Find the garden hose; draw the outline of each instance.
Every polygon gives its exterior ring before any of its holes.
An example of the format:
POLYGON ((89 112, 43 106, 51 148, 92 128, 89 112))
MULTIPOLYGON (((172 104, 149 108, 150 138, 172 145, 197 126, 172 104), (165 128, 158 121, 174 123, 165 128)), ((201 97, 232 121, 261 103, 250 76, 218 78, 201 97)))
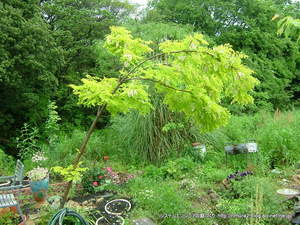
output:
POLYGON ((64 208, 57 212, 51 219, 48 224, 49 225, 63 225, 64 217, 68 216, 78 218, 80 222, 81 225, 89 225, 89 223, 85 221, 83 217, 74 211, 70 210, 66 208, 64 208))

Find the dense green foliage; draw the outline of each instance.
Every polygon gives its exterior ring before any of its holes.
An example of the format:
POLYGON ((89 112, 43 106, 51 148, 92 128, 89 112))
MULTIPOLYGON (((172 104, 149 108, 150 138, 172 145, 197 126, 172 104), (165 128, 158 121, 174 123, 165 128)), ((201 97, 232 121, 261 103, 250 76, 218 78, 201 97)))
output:
POLYGON ((299 4, 288 5, 288 1, 252 0, 235 1, 235 0, 226 1, 204 0, 193 1, 167 0, 161 0, 157 1, 152 1, 152 7, 148 14, 147 20, 154 21, 163 21, 193 25, 194 29, 205 33, 211 37, 216 43, 231 43, 234 49, 246 53, 249 57, 246 64, 255 71, 254 76, 261 80, 261 85, 257 87, 255 95, 256 105, 249 108, 255 111, 264 108, 268 110, 279 108, 287 108, 297 100, 299 94, 298 90, 299 70, 299 45, 287 39, 281 39, 276 36, 276 23, 270 20, 276 13, 294 15, 299 9, 299 4))
MULTIPOLYGON (((50 112, 48 106, 51 100, 56 100, 59 107, 58 111, 63 118, 65 122, 69 121, 78 125, 88 121, 88 111, 80 111, 76 105, 76 100, 70 94, 67 84, 79 81, 83 74, 88 71, 103 76, 114 70, 115 63, 109 55, 103 51, 103 56, 107 63, 98 62, 95 56, 94 43, 102 39, 108 31, 109 26, 116 24, 134 8, 126 2, 101 0, 92 0, 84 2, 63 0, 43 1, 32 0, 28 1, 14 0, 12 1, 1 1, 0 6, 1 23, 0 44, 0 89, 1 97, 0 124, 2 128, 0 134, 0 145, 4 145, 12 154, 16 155, 14 137, 18 136, 18 131, 25 122, 36 126, 41 123, 45 122, 50 112), (96 73, 95 68, 101 69, 96 73), (94 11, 95 7, 101 11, 94 11)), ((44 133, 43 126, 39 132, 44 133)), ((46 127, 45 136, 48 131, 46 127)))
MULTIPOLYGON (((286 17, 282 18, 281 18, 278 23, 278 29, 277 33, 280 35, 284 35, 283 34, 287 37, 288 36, 295 36, 299 42, 300 38, 300 19, 295 19, 289 16, 286 17), (298 34, 298 38, 297 36, 298 34)), ((274 20, 276 19, 281 16, 276 15, 271 19, 274 20)))
MULTIPOLYGON (((260 85, 256 87, 254 92, 255 104, 245 107, 231 106, 229 100, 224 99, 223 104, 236 113, 258 111, 263 108, 268 110, 289 108, 298 104, 299 88, 299 46, 293 39, 293 33, 290 39, 278 37, 276 33, 276 23, 270 19, 275 15, 293 16, 295 20, 286 21, 288 17, 282 19, 282 25, 291 24, 281 29, 286 30, 293 26, 297 27, 297 22, 299 3, 293 3, 284 0, 278 1, 261 0, 225 1, 206 0, 200 1, 156 0, 150 2, 149 8, 145 9, 143 20, 134 20, 128 17, 134 10, 134 6, 120 0, 100 0, 76 1, 66 0, 28 1, 15 0, 1 2, 0 7, 1 18, 0 87, 1 98, 0 123, 2 128, 0 134, 0 144, 4 150, 16 155, 18 153, 16 137, 20 135, 20 130, 26 122, 34 127, 47 121, 51 112, 50 104, 55 104, 59 107, 56 110, 64 129, 70 129, 74 126, 85 126, 92 121, 93 110, 76 106, 76 96, 71 95, 70 83, 79 84, 80 80, 87 74, 99 77, 118 77, 122 62, 103 47, 105 35, 109 33, 109 26, 122 24, 132 31, 133 36, 152 42, 148 45, 157 53, 161 42, 168 40, 181 40, 195 31, 203 33, 210 44, 221 44, 230 43, 234 50, 240 51, 249 56, 244 62, 254 71, 254 76, 260 80, 260 85)), ((39 126, 40 141, 51 141, 47 137, 50 131, 47 126, 39 126)), ((100 128, 110 120, 108 112, 100 121, 100 128)))
POLYGON ((0 28, 1 32, 0 43, 0 91, 1 95, 0 126, 2 127, 0 135, 2 142, 7 144, 11 144, 10 138, 16 134, 16 128, 20 128, 24 122, 29 121, 39 122, 43 120, 47 114, 47 106, 49 98, 57 89, 58 81, 55 75, 62 60, 59 49, 46 24, 38 13, 38 7, 36 1, 22 1, 2 1, 0 4, 0 28))

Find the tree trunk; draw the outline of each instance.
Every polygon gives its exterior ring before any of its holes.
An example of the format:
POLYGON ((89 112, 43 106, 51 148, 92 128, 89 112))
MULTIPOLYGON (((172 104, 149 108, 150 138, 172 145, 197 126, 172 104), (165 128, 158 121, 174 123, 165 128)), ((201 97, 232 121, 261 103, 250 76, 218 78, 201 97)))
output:
MULTIPOLYGON (((98 121, 102 114, 104 109, 105 109, 106 105, 101 105, 103 106, 99 106, 98 109, 96 117, 90 127, 83 141, 79 150, 79 153, 73 163, 73 168, 75 169, 77 168, 81 158, 84 153, 85 153, 87 144, 91 136, 91 135, 95 128, 98 121)), ((64 195, 61 203, 60 208, 63 208, 67 200, 73 182, 71 181, 69 181, 67 185, 67 187, 64 193, 64 195)))

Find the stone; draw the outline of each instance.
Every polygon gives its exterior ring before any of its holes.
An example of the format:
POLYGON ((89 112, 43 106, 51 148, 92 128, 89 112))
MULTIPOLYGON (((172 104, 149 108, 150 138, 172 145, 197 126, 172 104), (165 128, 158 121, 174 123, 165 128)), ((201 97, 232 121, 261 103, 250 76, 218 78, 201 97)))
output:
POLYGON ((80 204, 74 201, 70 200, 66 203, 66 208, 81 208, 80 204))
POLYGON ((81 203, 82 206, 89 208, 94 208, 96 204, 96 200, 94 199, 88 199, 90 200, 86 200, 81 203))
POLYGON ((51 196, 53 197, 49 197, 47 200, 49 204, 52 209, 58 209, 60 207, 60 203, 62 199, 62 197, 60 196, 51 196))
POLYGON ((104 202, 104 198, 100 198, 102 197, 98 198, 97 197, 96 204, 99 205, 103 200, 104 202))
POLYGON ((282 170, 281 172, 280 170, 276 168, 272 170, 271 169, 271 173, 278 174, 282 174, 282 170))
POLYGON ((103 198, 109 198, 114 196, 114 194, 112 193, 106 192, 108 193, 106 193, 100 196, 103 198))
POLYGON ((133 221, 133 224, 136 225, 156 225, 151 219, 147 218, 139 218, 141 219, 137 219, 133 221))
POLYGON ((295 183, 299 185, 300 183, 300 175, 298 174, 297 174, 292 177, 292 178, 295 183))
POLYGON ((219 196, 215 191, 210 189, 210 190, 207 191, 208 195, 212 202, 217 202, 218 201, 220 197, 219 196))
POLYGON ((279 184, 284 185, 286 185, 290 182, 286 179, 281 179, 283 180, 279 181, 279 184))

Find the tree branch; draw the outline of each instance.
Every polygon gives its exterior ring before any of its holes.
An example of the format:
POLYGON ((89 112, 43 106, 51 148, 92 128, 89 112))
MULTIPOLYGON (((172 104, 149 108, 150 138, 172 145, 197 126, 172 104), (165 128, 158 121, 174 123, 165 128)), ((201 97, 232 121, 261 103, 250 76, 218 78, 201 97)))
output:
POLYGON ((179 51, 174 51, 167 53, 160 53, 151 57, 148 58, 141 62, 130 71, 128 72, 127 77, 136 71, 136 69, 143 65, 145 63, 155 58, 169 54, 187 53, 189 53, 198 52, 194 50, 181 50, 179 51))
POLYGON ((181 89, 178 89, 169 85, 166 84, 161 81, 155 80, 156 79, 145 78, 133 77, 135 78, 130 78, 126 79, 126 81, 133 80, 138 80, 151 81, 151 82, 160 84, 160 85, 168 88, 177 91, 188 93, 192 95, 194 94, 190 91, 185 90, 181 89))

